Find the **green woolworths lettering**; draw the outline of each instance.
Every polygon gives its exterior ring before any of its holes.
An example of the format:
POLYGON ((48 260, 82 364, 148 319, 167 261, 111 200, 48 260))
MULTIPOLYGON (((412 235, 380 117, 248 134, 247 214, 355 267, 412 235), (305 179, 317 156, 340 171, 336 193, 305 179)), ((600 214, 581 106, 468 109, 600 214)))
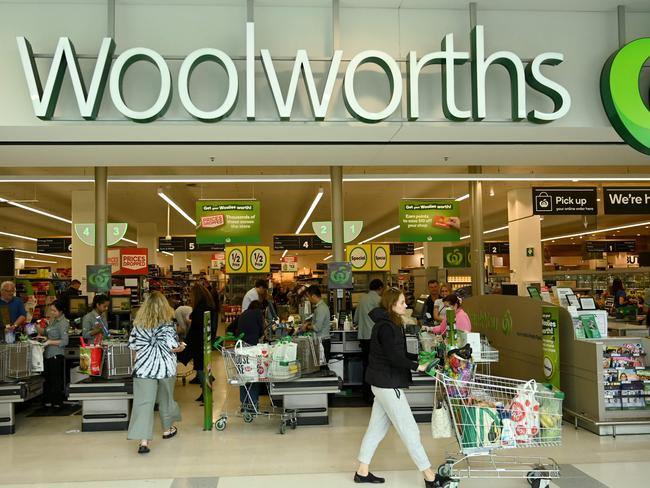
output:
POLYGON ((601 98, 608 117, 612 125, 625 142, 640 152, 650 155, 650 111, 644 102, 640 92, 639 79, 641 72, 646 61, 650 56, 650 38, 640 38, 629 43, 611 55, 602 69, 600 83, 601 98))

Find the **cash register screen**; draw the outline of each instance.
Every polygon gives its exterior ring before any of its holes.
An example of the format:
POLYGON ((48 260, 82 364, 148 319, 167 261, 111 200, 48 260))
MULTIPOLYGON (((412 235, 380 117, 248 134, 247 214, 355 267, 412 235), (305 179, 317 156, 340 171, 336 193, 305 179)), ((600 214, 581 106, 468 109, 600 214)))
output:
POLYGON ((112 296, 111 299, 111 313, 129 313, 131 309, 131 300, 130 296, 112 296))
POLYGON ((428 296, 428 295, 424 294, 419 297, 415 302, 413 316, 417 318, 424 318, 425 309, 424 311, 426 300, 428 296))
POLYGON ((86 314, 88 310, 88 296, 72 296, 69 300, 69 308, 71 316, 81 316, 86 314))

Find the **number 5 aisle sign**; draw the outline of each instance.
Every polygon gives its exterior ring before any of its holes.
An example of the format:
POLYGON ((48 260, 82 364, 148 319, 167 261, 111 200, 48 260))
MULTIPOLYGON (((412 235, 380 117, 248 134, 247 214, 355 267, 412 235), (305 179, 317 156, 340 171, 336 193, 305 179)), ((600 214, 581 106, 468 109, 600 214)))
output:
POLYGON ((270 273, 270 250, 268 246, 235 246, 225 248, 226 260, 226 273, 232 274, 243 273, 270 273))
POLYGON ((239 273, 247 273, 247 257, 246 246, 238 246, 236 247, 225 247, 226 259, 226 273, 232 274, 239 273))

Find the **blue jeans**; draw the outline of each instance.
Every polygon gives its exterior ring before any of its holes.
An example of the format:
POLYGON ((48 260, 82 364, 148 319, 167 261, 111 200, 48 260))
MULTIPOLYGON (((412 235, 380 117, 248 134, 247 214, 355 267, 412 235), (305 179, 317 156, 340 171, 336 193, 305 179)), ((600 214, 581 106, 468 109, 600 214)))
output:
POLYGON ((244 405, 253 405, 257 407, 259 400, 259 383, 247 383, 248 395, 247 395, 245 386, 240 386, 240 402, 244 405))

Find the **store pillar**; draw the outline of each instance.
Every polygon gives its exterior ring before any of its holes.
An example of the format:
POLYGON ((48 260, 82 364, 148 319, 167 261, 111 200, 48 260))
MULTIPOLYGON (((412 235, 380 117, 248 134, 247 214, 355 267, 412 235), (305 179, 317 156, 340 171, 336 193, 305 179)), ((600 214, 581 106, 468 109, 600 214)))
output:
POLYGON ((541 222, 539 216, 533 215, 532 194, 531 189, 510 190, 507 195, 510 254, 510 281, 518 285, 518 292, 520 296, 527 296, 526 286, 532 283, 543 284, 543 259, 541 239, 541 222))
POLYGON ((95 220, 95 195, 93 190, 87 191, 73 191, 71 195, 72 207, 72 224, 71 228, 72 242, 72 278, 82 281, 82 290, 85 295, 87 289, 86 266, 95 264, 95 252, 94 247, 86 244, 78 237, 75 231, 75 224, 82 224, 93 223, 95 220))
POLYGON ((193 252, 190 256, 192 274, 198 274, 202 271, 205 271, 209 276, 209 271, 211 263, 211 253, 205 252, 193 252))
POLYGON ((434 267, 439 268, 443 268, 443 248, 446 244, 437 242, 435 243, 424 243, 423 256, 424 254, 424 267, 429 268, 434 267))
POLYGON ((95 213, 93 221, 95 224, 95 264, 106 264, 107 260, 107 226, 108 222, 107 175, 108 172, 106 167, 95 167, 95 213))
MULTIPOLYGON (((341 262, 345 260, 344 247, 344 220, 343 197, 343 186, 342 167, 333 165, 330 169, 331 195, 331 214, 333 237, 332 243, 334 260, 336 262, 341 262)), ((337 300, 334 301, 334 315, 338 314, 342 307, 342 296, 337 294, 337 300)), ((341 291, 337 289, 337 293, 341 291)))
MULTIPOLYGON (((482 186, 482 181, 470 181, 470 201, 471 205, 470 236, 471 276, 473 296, 480 296, 484 294, 485 280, 484 255, 484 245, 483 234, 484 230, 483 221, 482 186)), ((480 167, 471 167, 469 172, 477 174, 481 172, 480 167)))
POLYGON ((173 261, 172 265, 174 271, 186 271, 188 263, 187 258, 187 252, 175 252, 173 255, 173 261))
POLYGON ((158 264, 157 259, 158 233, 157 225, 154 223, 137 223, 137 246, 140 248, 148 248, 148 264, 158 264))

